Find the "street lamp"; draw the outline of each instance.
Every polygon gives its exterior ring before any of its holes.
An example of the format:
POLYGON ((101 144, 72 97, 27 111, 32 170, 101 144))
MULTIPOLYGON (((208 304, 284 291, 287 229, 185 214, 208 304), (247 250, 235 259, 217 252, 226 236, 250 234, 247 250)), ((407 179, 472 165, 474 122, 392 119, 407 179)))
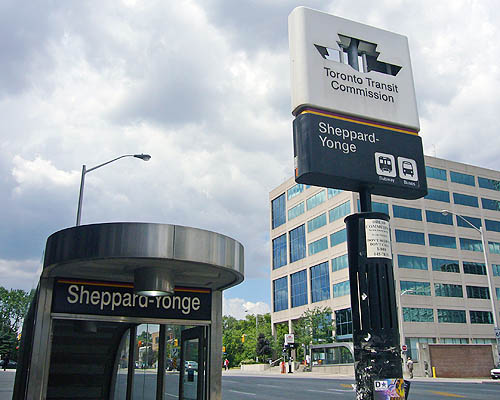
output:
POLYGON ((402 308, 401 297, 405 294, 409 293, 413 293, 415 291, 412 289, 404 289, 400 294, 399 307, 400 319, 399 317, 400 333, 400 342, 402 346, 403 344, 404 337, 403 330, 403 313, 402 308))
POLYGON ((483 254, 484 258, 489 289, 492 309, 493 320, 495 335, 497 343, 497 350, 500 357, 500 337, 497 337, 498 327, 496 306, 494 297, 495 291, 491 277, 489 264, 488 259, 486 243, 485 236, 481 225, 479 228, 478 228, 465 218, 460 215, 448 210, 442 210, 441 213, 445 216, 449 214, 454 215, 462 220, 466 223, 472 228, 479 232, 481 239, 483 250, 483 254))
POLYGON ((82 168, 81 181, 79 195, 78 206, 77 211, 76 226, 79 226, 81 221, 81 211, 82 205, 85 176, 88 173, 94 170, 106 165, 125 157, 133 157, 141 159, 144 161, 149 161, 151 158, 151 156, 147 154, 126 154, 113 159, 104 163, 98 165, 89 169, 86 168, 86 165, 83 165, 82 168))

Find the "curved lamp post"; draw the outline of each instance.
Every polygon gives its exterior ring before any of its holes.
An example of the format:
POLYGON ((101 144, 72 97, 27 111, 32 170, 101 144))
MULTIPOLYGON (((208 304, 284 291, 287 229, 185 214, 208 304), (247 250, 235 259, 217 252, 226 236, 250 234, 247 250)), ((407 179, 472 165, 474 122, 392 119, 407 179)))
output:
MULTIPOLYGON (((492 311, 495 334, 496 335, 498 328, 495 299, 494 298, 496 293, 493 284, 490 272, 488 259, 487 252, 486 242, 483 231, 482 226, 478 228, 465 218, 460 215, 448 210, 442 210, 441 213, 445 216, 449 214, 454 215, 462 220, 466 223, 472 228, 476 230, 480 234, 482 243, 484 259, 485 264, 490 296, 492 311)), ((497 344, 499 356, 500 356, 500 338, 497 337, 497 344)))
POLYGON ((94 167, 87 169, 85 164, 82 167, 81 182, 80 187, 78 205, 77 211, 76 226, 79 226, 81 221, 81 212, 83 196, 84 185, 85 179, 85 175, 90 172, 113 162, 126 157, 133 157, 141 159, 144 161, 149 161, 151 158, 151 156, 147 154, 126 154, 113 159, 106 162, 98 165, 94 167))

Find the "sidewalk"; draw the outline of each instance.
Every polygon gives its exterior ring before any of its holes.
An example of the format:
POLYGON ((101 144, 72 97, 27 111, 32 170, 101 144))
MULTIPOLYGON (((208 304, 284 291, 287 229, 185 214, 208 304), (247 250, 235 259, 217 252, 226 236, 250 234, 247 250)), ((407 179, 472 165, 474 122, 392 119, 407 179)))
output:
POLYGON ((0 369, 0 400, 12 400, 13 389, 16 369, 8 369, 4 372, 3 369, 0 369))
MULTIPOLYGON (((315 372, 298 372, 282 374, 279 372, 254 372, 242 371, 239 369, 231 369, 228 371, 223 371, 223 376, 252 376, 290 378, 300 379, 301 378, 326 379, 353 380, 354 382, 354 375, 338 375, 315 372)), ((491 383, 500 385, 500 380, 494 380, 487 378, 445 378, 419 377, 415 377, 411 379, 405 375, 404 379, 413 382, 446 382, 469 383, 491 383)))

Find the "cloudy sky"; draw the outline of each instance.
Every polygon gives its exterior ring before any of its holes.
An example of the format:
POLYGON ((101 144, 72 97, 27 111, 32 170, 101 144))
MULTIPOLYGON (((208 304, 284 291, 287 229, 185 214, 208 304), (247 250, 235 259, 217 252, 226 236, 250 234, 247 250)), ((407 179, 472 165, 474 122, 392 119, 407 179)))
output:
POLYGON ((500 71, 495 54, 500 53, 500 14, 497 1, 433 0, 325 1, 259 0, 114 0, 82 1, 32 0, 21 6, 19 0, 0 1, 0 183, 0 286, 30 290, 37 282, 46 237, 54 232, 74 224, 82 164, 89 168, 123 154, 148 152, 153 158, 147 163, 129 157, 87 175, 82 224, 115 221, 138 221, 178 224, 211 230, 231 236, 244 244, 246 254, 245 283, 225 292, 225 312, 242 318, 245 314, 270 310, 268 192, 293 173, 287 19, 294 7, 303 5, 405 35, 409 38, 424 147, 427 154, 500 170, 500 136, 494 119, 500 112, 500 71))

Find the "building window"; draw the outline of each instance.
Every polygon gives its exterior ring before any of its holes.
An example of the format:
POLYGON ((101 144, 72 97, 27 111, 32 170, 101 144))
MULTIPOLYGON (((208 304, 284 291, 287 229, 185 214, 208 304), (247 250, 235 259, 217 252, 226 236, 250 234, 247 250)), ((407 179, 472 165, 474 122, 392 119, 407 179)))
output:
POLYGON ((306 254, 305 225, 301 225, 294 229, 289 232, 289 242, 290 260, 290 264, 298 260, 305 258, 306 254))
POLYGON ((495 254, 500 254, 500 243, 496 242, 488 242, 489 252, 495 254))
POLYGON ((307 270, 302 270, 291 275, 291 307, 297 307, 308 303, 307 296, 307 270))
POLYGON ((328 262, 324 262, 320 264, 312 267, 311 267, 310 271, 311 277, 311 299, 312 303, 320 301, 330 299, 330 284, 329 277, 328 262))
POLYGON ((330 188, 327 189, 328 193, 328 199, 332 198, 341 193, 342 193, 342 190, 338 189, 330 188))
POLYGON ((346 229, 345 228, 343 229, 331 234, 330 237, 330 246, 333 247, 337 245, 347 241, 346 229))
POLYGON ((286 222, 285 199, 285 195, 284 193, 272 201, 272 228, 274 229, 282 225, 286 222))
POLYGON ((484 263, 470 262, 465 262, 464 260, 463 265, 464 274, 485 275, 486 275, 486 268, 484 263))
MULTIPOLYGON (((388 204, 377 202, 372 202, 372 210, 375 212, 381 212, 386 214, 389 215, 389 209, 388 204)), ((360 209, 359 205, 358 208, 359 209, 360 209)))
POLYGON ((444 224, 447 225, 453 225, 453 219, 451 214, 444 215, 440 212, 439 212, 428 210, 425 211, 426 215, 426 221, 430 223, 444 224))
POLYGON ((435 343, 435 338, 428 338, 422 337, 418 338, 406 337, 405 342, 407 346, 407 356, 412 358, 412 360, 417 361, 419 356, 417 347, 417 343, 435 343))
POLYGON ((437 309, 437 313, 438 317, 438 322, 441 323, 466 323, 466 314, 464 310, 437 309))
POLYGON ((464 238, 459 238, 460 245, 460 249, 463 250, 473 251, 482 252, 483 248, 481 240, 472 239, 464 238))
POLYGON ((458 273, 460 272, 458 260, 454 260, 442 259, 432 258, 431 261, 432 265, 432 269, 435 271, 446 272, 453 272, 458 273))
POLYGON ((497 344, 496 339, 482 338, 473 338, 472 341, 472 343, 477 344, 497 344))
POLYGON ((439 179, 440 180, 446 181, 447 177, 446 170, 444 169, 434 167, 426 166, 426 174, 427 178, 439 179))
POLYGON ((453 193, 453 195, 454 203, 458 205, 462 205, 479 208, 479 206, 477 197, 463 194, 459 193, 453 193))
POLYGON ((435 296, 446 297, 458 297, 462 298, 463 296, 463 290, 462 285, 453 284, 435 283, 434 284, 435 296))
POLYGON ((481 198, 482 208, 485 209, 493 210, 498 211, 500 210, 500 201, 491 199, 483 198, 481 198))
POLYGON ((428 194, 423 198, 430 200, 438 201, 443 202, 450 203, 450 199, 449 192, 444 190, 434 189, 428 188, 428 194))
POLYGON ((280 278, 273 281, 273 286, 274 312, 284 310, 288 308, 288 287, 287 276, 280 278))
POLYGON ((399 218, 414 220, 418 221, 422 221, 422 214, 421 210, 416 208, 393 205, 393 211, 394 217, 399 218))
POLYGON ((493 277, 494 276, 500 276, 500 265, 498 264, 492 264, 493 277))
POLYGON ((439 342, 445 344, 468 344, 469 342, 468 338, 440 338, 439 342))
POLYGON ((500 300, 500 288, 496 287, 498 288, 495 288, 496 294, 497 299, 500 300))
POLYGON ((302 184, 297 184, 292 187, 293 188, 288 189, 287 193, 287 197, 289 201, 290 200, 304 191, 304 185, 302 184))
POLYGON ((453 182, 457 183, 471 186, 475 186, 475 179, 473 175, 466 174, 452 171, 450 171, 450 180, 453 182))
POLYGON ((424 270, 428 270, 427 258, 425 257, 414 256, 402 255, 398 255, 398 267, 401 268, 413 269, 424 270))
POLYGON ((345 308, 347 309, 335 310, 335 320, 336 330, 335 332, 337 340, 343 340, 352 338, 352 315, 351 308, 345 308))
POLYGON ((485 219, 485 226, 488 231, 500 232, 500 221, 496 221, 485 219))
POLYGON ((467 298, 482 299, 490 299, 490 297, 488 287, 478 286, 472 286, 466 285, 467 298))
POLYGON ((283 266, 287 264, 287 246, 286 233, 272 240, 273 252, 273 270, 283 266))
POLYGON ((447 235, 428 234, 429 240, 429 245, 432 246, 437 247, 452 248, 456 249, 456 241, 455 237, 445 236, 447 235))
POLYGON ((348 268, 348 255, 346 254, 341 256, 340 256, 333 259, 331 261, 332 268, 332 272, 338 271, 342 269, 348 268))
POLYGON ((335 298, 343 296, 351 294, 350 293, 350 284, 349 280, 347 280, 333 285, 333 297, 335 298))
POLYGON ((497 180, 478 177, 478 183, 479 187, 492 190, 499 191, 500 191, 500 181, 497 181, 497 180))
POLYGON ((478 229, 482 226, 480 218, 471 217, 465 216, 461 216, 462 218, 458 217, 460 216, 455 216, 457 224, 457 226, 462 227, 470 228, 473 229, 470 224, 471 224, 478 229), (464 219, 471 223, 469 224, 462 219, 464 219))
POLYGON ((309 256, 310 256, 317 253, 322 251, 328 248, 328 240, 326 236, 325 237, 310 243, 308 248, 309 256))
POLYGON ((431 296, 431 291, 430 282, 404 281, 400 281, 400 286, 401 292, 408 291, 404 294, 413 295, 431 296))
POLYGON ((327 224, 326 212, 312 219, 307 222, 307 232, 311 232, 324 226, 327 224))
POLYGON ((469 311, 470 315, 471 324, 493 324, 493 320, 492 313, 489 311, 471 311, 473 310, 469 311))
POLYGON ((337 220, 346 216, 351 213, 350 205, 350 201, 348 201, 334 208, 329 211, 329 222, 332 222, 337 220))
POLYGON ((326 201, 326 191, 322 190, 306 200, 306 210, 310 210, 321 204, 325 201, 326 201))
POLYGON ((433 309, 429 308, 419 308, 403 307, 403 320, 406 322, 434 322, 434 318, 433 309))
POLYGON ((425 245, 425 240, 424 233, 416 232, 412 231, 402 230, 397 229, 395 230, 396 242, 413 244, 424 245, 425 245))
POLYGON ((288 210, 288 219, 289 221, 299 216, 305 212, 304 202, 302 202, 293 207, 288 210))

